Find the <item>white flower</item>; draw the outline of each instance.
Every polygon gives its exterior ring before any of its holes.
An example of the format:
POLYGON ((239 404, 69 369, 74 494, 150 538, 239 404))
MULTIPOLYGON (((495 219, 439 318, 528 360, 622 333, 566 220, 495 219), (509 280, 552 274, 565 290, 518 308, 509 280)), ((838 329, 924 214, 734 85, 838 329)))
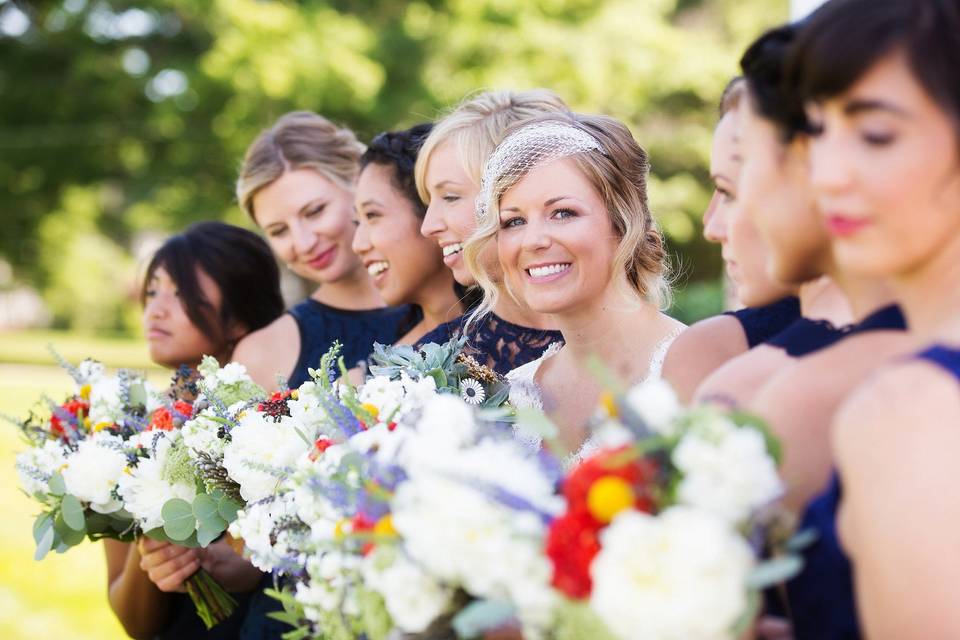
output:
POLYGON ((462 381, 460 385, 460 396, 467 404, 474 405, 479 405, 483 403, 486 398, 484 389, 481 383, 474 379, 469 378, 462 381))
POLYGON ((302 425, 298 425, 290 417, 284 416, 278 421, 259 412, 249 411, 231 431, 231 440, 224 448, 223 465, 232 479, 239 483, 241 496, 248 502, 253 502, 272 495, 276 490, 280 481, 297 461, 299 457, 310 450, 316 436, 315 432, 305 432, 302 425))
POLYGON ((34 447, 19 453, 16 457, 16 466, 22 488, 29 494, 47 494, 49 489, 48 483, 51 476, 60 470, 66 461, 64 447, 56 440, 47 440, 42 447, 34 447))
POLYGON ((419 633, 424 631, 430 624, 450 607, 454 591, 437 581, 402 554, 383 553, 379 548, 364 559, 361 568, 361 572, 365 585, 382 596, 387 610, 395 624, 405 633, 419 633))
POLYGON ((723 416, 707 414, 702 420, 698 421, 682 439, 672 454, 672 462, 684 474, 677 488, 677 502, 710 511, 732 523, 740 523, 782 494, 783 488, 774 460, 767 451, 766 441, 760 432, 750 427, 739 427, 723 416))
POLYGON ((123 417, 123 403, 121 395, 122 387, 120 380, 117 376, 101 376, 91 384, 90 397, 90 407, 89 416, 92 423, 96 424, 102 422, 120 422, 123 417))
POLYGON ((66 469, 62 472, 66 485, 67 492, 85 503, 89 503, 93 510, 102 513, 111 513, 120 509, 123 504, 111 495, 127 465, 127 459, 122 450, 123 441, 116 436, 98 434, 91 438, 80 442, 77 451, 68 456, 66 469))
POLYGON ((465 403, 457 397, 449 394, 434 394, 423 406, 422 414, 416 424, 417 437, 415 446, 442 457, 442 452, 454 450, 471 443, 476 437, 477 430, 473 410, 465 403))
POLYGON ((231 362, 219 369, 216 374, 216 379, 219 384, 227 385, 241 382, 245 382, 250 380, 245 367, 241 363, 231 362))
POLYGON ((298 583, 295 593, 296 600, 303 605, 306 617, 315 622, 321 619, 321 613, 337 611, 347 616, 356 616, 360 611, 355 589, 348 588, 359 578, 357 574, 361 559, 355 555, 336 552, 328 552, 311 556, 307 559, 307 570, 310 577, 310 585, 298 583))
POLYGON ((165 432, 155 433, 155 444, 149 457, 140 459, 136 467, 120 477, 118 491, 124 500, 124 508, 132 514, 145 532, 163 525, 161 512, 164 505, 170 499, 177 498, 192 502, 196 494, 196 484, 193 478, 183 478, 165 471, 171 448, 177 445, 178 434, 174 431, 169 435, 165 432))
POLYGON ((190 452, 191 457, 197 458, 197 452, 203 452, 214 458, 219 458, 223 453, 225 443, 218 434, 222 424, 213 418, 217 416, 213 409, 207 408, 183 425, 181 431, 184 442, 190 452))
POLYGON ((104 375, 105 370, 104 365, 97 361, 89 359, 84 359, 77 367, 77 372, 83 384, 92 384, 104 375))
POLYGON ((395 381, 383 376, 376 376, 367 380, 358 390, 358 398, 360 402, 374 405, 378 410, 380 418, 384 420, 393 419, 400 409, 406 394, 403 382, 399 380, 395 381))
POLYGON ((668 382, 659 378, 645 381, 635 386, 628 391, 624 400, 627 406, 639 415, 653 431, 668 436, 672 435, 676 432, 675 421, 681 410, 681 405, 676 394, 668 382))
POLYGON ((645 640, 711 640, 732 639, 733 627, 748 606, 746 580, 755 560, 746 542, 726 523, 708 514, 685 507, 672 507, 656 517, 630 510, 619 515, 601 535, 601 550, 592 564, 593 589, 590 602, 593 609, 615 635, 626 640, 641 638, 645 640))
POLYGON ((238 512, 236 520, 229 525, 228 531, 234 537, 244 541, 244 553, 256 567, 265 572, 269 572, 281 566, 285 559, 302 565, 303 557, 294 551, 302 547, 301 541, 288 529, 277 530, 277 524, 282 520, 295 516, 295 509, 291 496, 288 494, 279 496, 275 499, 265 500, 248 506, 238 512))

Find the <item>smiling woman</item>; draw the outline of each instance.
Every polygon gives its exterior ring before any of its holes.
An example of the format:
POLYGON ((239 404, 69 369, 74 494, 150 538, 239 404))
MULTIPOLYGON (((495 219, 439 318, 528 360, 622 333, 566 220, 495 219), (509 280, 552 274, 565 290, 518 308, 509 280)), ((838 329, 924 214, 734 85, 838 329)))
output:
POLYGON ((463 308, 458 296, 464 290, 456 284, 453 273, 444 265, 441 250, 436 243, 420 234, 420 228, 426 209, 418 194, 414 180, 414 167, 419 149, 432 128, 431 124, 420 124, 407 130, 382 133, 375 137, 360 160, 361 172, 356 187, 355 206, 358 223, 352 246, 386 303, 391 305, 412 304, 419 310, 398 342, 410 345, 438 325, 462 314, 463 308))
POLYGON ((488 244, 495 241, 508 294, 524 300, 534 312, 551 314, 560 328, 566 345, 510 372, 511 400, 515 406, 541 405, 551 413, 561 429, 559 439, 571 451, 580 450, 587 436, 583 429, 598 400, 601 386, 585 366, 589 358, 598 357, 617 375, 630 382, 658 376, 664 353, 684 326, 659 311, 667 299, 665 246, 647 204, 646 181, 649 166, 646 154, 623 124, 609 117, 559 114, 540 117, 517 127, 495 150, 485 168, 478 205, 479 228, 465 249, 466 258, 484 289, 485 303, 474 313, 483 315, 494 303, 499 290, 476 264, 488 244))
POLYGON ((398 338, 398 327, 409 310, 386 308, 359 257, 350 249, 356 228, 353 212, 353 193, 363 146, 348 129, 339 128, 318 114, 295 111, 282 117, 273 127, 263 132, 248 149, 237 185, 238 202, 264 231, 275 255, 295 273, 319 286, 315 292, 267 327, 246 337, 237 347, 233 358, 246 366, 255 381, 270 390, 278 388, 278 376, 295 388, 308 379, 308 368, 318 366, 321 357, 337 339, 347 366, 352 368, 372 352, 374 342, 392 343, 398 338))

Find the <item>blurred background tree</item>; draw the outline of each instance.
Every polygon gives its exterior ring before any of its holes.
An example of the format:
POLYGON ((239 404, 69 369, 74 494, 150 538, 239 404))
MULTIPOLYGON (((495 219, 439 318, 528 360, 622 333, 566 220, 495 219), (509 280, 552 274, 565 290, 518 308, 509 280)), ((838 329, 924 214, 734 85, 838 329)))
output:
POLYGON ((90 0, 24 1, 0 0, 0 257, 12 266, 14 277, 1 286, 28 285, 41 291, 57 325, 90 332, 135 331, 136 260, 145 238, 178 230, 193 221, 215 218, 248 225, 233 199, 233 182, 244 149, 257 132, 290 109, 311 109, 354 128, 363 140, 382 130, 432 119, 467 94, 485 88, 552 88, 579 110, 613 115, 627 122, 652 157, 651 202, 669 238, 679 276, 678 316, 690 320, 718 310, 721 300, 719 252, 702 241, 700 217, 709 199, 708 156, 716 103, 745 45, 765 28, 787 19, 787 0, 423 0, 411 2, 363 0, 302 1, 258 0, 90 0))

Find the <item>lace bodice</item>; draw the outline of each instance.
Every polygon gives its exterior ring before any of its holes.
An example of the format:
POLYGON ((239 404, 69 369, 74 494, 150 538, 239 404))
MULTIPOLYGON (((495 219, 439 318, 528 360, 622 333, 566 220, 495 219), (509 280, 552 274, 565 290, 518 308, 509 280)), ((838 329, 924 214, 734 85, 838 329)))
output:
MULTIPOLYGON (((543 409, 543 393, 536 380, 536 375, 543 362, 560 351, 563 343, 552 343, 540 357, 509 372, 506 377, 510 385, 509 401, 514 407, 543 409)), ((667 352, 674 341, 686 327, 678 327, 656 344, 652 352, 647 372, 637 383, 660 378, 667 352)), ((565 467, 569 467, 592 454, 601 444, 592 436, 583 444, 579 450, 562 461, 565 467)), ((518 432, 517 437, 535 448, 539 448, 542 440, 518 432)))
MULTIPOLYGON (((490 313, 472 325, 467 333, 468 340, 463 351, 500 374, 505 374, 539 357, 549 347, 555 344, 562 344, 562 336, 559 331, 537 329, 516 325, 490 313)), ((425 335, 417 342, 417 346, 431 342, 441 344, 453 338, 463 335, 466 318, 462 316, 437 327, 425 335)))

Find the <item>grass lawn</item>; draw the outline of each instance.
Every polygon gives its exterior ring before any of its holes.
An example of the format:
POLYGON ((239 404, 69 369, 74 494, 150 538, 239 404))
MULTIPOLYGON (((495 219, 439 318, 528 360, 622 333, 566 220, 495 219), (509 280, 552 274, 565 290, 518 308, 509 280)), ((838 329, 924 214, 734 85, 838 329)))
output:
MULTIPOLYGON (((37 505, 20 491, 14 464, 15 453, 24 447, 14 426, 3 423, 0 427, 0 508, 4 517, 0 520, 0 638, 12 640, 46 638, 81 640, 108 640, 127 637, 109 609, 106 596, 105 562, 101 544, 85 542, 62 555, 51 554, 39 562, 33 560, 34 543, 31 534, 32 521, 38 510, 37 505)), ((67 373, 54 365, 46 347, 49 342, 68 360, 76 363, 85 356, 95 357, 111 367, 121 366, 143 370, 150 367, 144 342, 134 340, 92 339, 51 332, 0 333, 0 414, 23 417, 44 392, 56 399, 71 390, 72 382, 67 373)), ((153 367, 149 377, 162 384, 167 374, 153 367)))

